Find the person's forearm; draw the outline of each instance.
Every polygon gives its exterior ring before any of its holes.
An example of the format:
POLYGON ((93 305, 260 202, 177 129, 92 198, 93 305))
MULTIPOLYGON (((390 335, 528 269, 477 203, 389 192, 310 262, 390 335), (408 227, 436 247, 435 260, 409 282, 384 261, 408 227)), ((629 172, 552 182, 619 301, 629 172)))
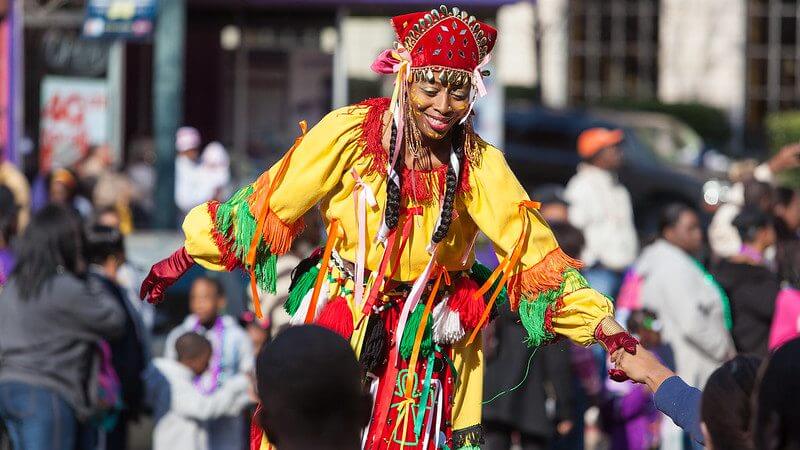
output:
POLYGON ((675 376, 675 373, 663 365, 659 365, 654 367, 649 371, 647 376, 644 381, 650 391, 655 393, 662 384, 666 380, 671 377, 675 376))
POLYGON ((700 444, 704 444, 704 440, 700 424, 700 402, 702 394, 699 390, 686 384, 683 380, 676 376, 661 381, 662 382, 654 396, 654 402, 658 410, 670 417, 677 426, 689 433, 692 439, 700 444))

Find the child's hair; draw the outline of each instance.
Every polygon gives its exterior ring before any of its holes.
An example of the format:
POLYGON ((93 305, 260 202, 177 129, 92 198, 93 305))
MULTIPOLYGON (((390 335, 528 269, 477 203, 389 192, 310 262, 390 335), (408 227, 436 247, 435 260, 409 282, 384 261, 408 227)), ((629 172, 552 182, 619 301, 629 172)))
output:
POLYGON ((794 450, 800 449, 800 409, 796 406, 800 400, 800 338, 796 338, 780 346, 772 355, 762 373, 756 398, 755 416, 753 431, 755 447, 759 449, 794 450))
POLYGON ((204 275, 198 277, 193 281, 193 285, 199 282, 206 282, 212 285, 218 297, 221 297, 225 295, 225 291, 223 285, 218 279, 209 277, 204 275))
POLYGON ((772 225, 772 217, 768 214, 755 207, 745 207, 734 219, 732 224, 737 230, 742 241, 746 243, 751 242, 756 239, 758 232, 767 227, 772 225))
POLYGON ((567 223, 551 223, 551 229, 557 241, 564 252, 568 255, 574 258, 579 258, 583 250, 585 243, 584 237, 581 231, 575 227, 567 223))
POLYGON ((96 264, 102 264, 111 256, 124 256, 124 244, 122 235, 119 230, 107 226, 99 225, 95 225, 85 229, 86 245, 86 258, 89 263, 96 264))
POLYGON ((289 327, 261 349, 257 357, 256 366, 258 394, 264 409, 258 418, 270 441, 278 446, 286 442, 303 443, 306 448, 312 448, 321 441, 341 446, 358 440, 361 428, 367 424, 369 417, 369 400, 362 388, 362 370, 349 343, 339 335, 327 329, 313 325, 289 327))
POLYGON ((710 375, 703 392, 701 406, 701 417, 707 428, 713 444, 714 448, 737 450, 751 450, 755 448, 753 443, 751 422, 753 417, 752 398, 757 382, 757 375, 761 360, 755 356, 745 355, 739 355, 724 364, 710 375))
POLYGON ((191 360, 209 353, 212 351, 211 343, 204 337, 197 333, 193 332, 187 332, 178 338, 175 343, 175 348, 178 360, 181 361, 191 360))

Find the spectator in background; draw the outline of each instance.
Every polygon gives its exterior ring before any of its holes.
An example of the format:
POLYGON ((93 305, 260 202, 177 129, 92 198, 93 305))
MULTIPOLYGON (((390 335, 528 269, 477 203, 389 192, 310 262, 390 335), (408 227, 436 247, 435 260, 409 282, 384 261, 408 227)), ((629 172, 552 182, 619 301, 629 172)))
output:
MULTIPOLYGON (((322 449, 333 450, 349 450, 361 448, 361 431, 370 423, 371 397, 362 390, 362 369, 347 341, 334 332, 318 326, 309 325, 289 328, 262 349, 257 358, 257 383, 259 399, 264 408, 257 416, 260 427, 270 442, 282 450, 322 449)), ((254 437, 256 443, 262 441, 257 433, 254 437)))
POLYGON ((141 318, 128 300, 128 296, 116 281, 119 269, 125 261, 125 255, 122 235, 117 229, 99 225, 87 228, 86 237, 87 258, 89 265, 89 276, 100 282, 106 290, 112 294, 117 303, 125 312, 124 334, 110 341, 112 364, 120 380, 122 391, 123 408, 117 421, 107 433, 105 442, 108 449, 123 450, 127 449, 128 423, 138 419, 143 410, 142 400, 144 395, 142 376, 147 364, 147 336, 141 318))
POLYGON ((15 448, 29 450, 69 450, 94 448, 95 429, 87 422, 93 411, 87 391, 87 377, 97 356, 97 340, 116 338, 124 331, 124 309, 94 280, 84 281, 78 276, 85 271, 79 221, 70 210, 50 204, 36 214, 20 239, 17 248, 17 263, 8 282, 0 294, 0 413, 8 429, 15 448))
POLYGON ((769 341, 769 350, 773 351, 786 342, 800 336, 800 241, 790 241, 779 248, 777 257, 780 269, 780 276, 784 284, 777 297, 775 305, 775 312, 772 320, 769 341))
POLYGON ((174 348, 168 349, 177 356, 175 360, 168 358, 156 358, 146 371, 144 379, 147 389, 147 403, 152 407, 155 425, 153 432, 153 450, 211 450, 208 421, 236 416, 250 400, 248 396, 249 381, 243 373, 229 379, 225 386, 211 394, 205 395, 196 390, 194 380, 206 371, 212 358, 212 344, 202 336, 192 331, 181 335, 174 341, 174 348))
POLYGON ((587 268, 584 273, 589 284, 599 291, 612 297, 616 295, 624 272, 636 257, 638 244, 631 201, 628 191, 617 179, 617 173, 623 162, 623 153, 620 145, 624 138, 623 131, 598 128, 585 130, 578 138, 578 152, 583 161, 578 167, 578 172, 567 184, 565 198, 569 203, 569 222, 582 231, 587 243, 581 257, 587 268))
POLYGON ((737 352, 754 354, 764 358, 767 354, 767 348, 770 327, 775 309, 775 300, 779 290, 779 280, 775 273, 768 267, 765 257, 765 251, 775 243, 775 233, 771 217, 759 209, 753 208, 744 208, 733 222, 739 233, 742 245, 738 253, 718 263, 712 270, 714 277, 724 289, 730 302, 733 322, 732 335, 737 352))
POLYGON ((208 200, 212 200, 225 201, 231 194, 230 183, 231 179, 230 168, 230 159, 227 151, 221 143, 213 141, 204 148, 201 159, 200 170, 205 181, 204 188, 208 190, 208 200))
MULTIPOLYGON (((542 216, 549 224, 558 223, 568 223, 569 205, 565 198, 565 191, 563 186, 555 184, 546 184, 536 188, 531 194, 532 199, 541 203, 539 212, 542 216)), ((579 258, 579 254, 574 256, 579 258)))
POLYGON ((24 230, 30 220, 31 202, 31 187, 25 175, 11 162, 3 158, 0 162, 0 184, 8 188, 12 193, 19 210, 17 228, 20 231, 24 230))
POLYGON ((131 207, 131 201, 133 193, 133 189, 130 181, 124 174, 110 171, 100 175, 94 187, 92 196, 93 204, 96 209, 106 209, 113 208, 116 212, 119 219, 119 223, 117 227, 122 234, 127 235, 133 231, 133 215, 131 207))
POLYGON ((270 324, 268 319, 258 319, 252 311, 246 311, 241 314, 239 321, 240 325, 247 333, 250 338, 255 357, 263 345, 267 343, 270 339, 270 324))
MULTIPOLYGON (((210 394, 225 386, 226 382, 239 374, 251 373, 254 363, 252 345, 249 337, 232 316, 222 314, 226 301, 220 282, 210 278, 202 277, 195 280, 191 287, 189 308, 191 313, 184 322, 169 333, 166 342, 165 356, 176 360, 175 343, 178 337, 188 332, 198 332, 211 342, 213 350, 209 367, 195 382, 196 387, 200 393, 210 394)), ((240 450, 243 444, 241 431, 244 425, 241 417, 225 417, 211 421, 208 428, 211 450, 240 450)))
POLYGON ((12 241, 17 232, 19 222, 18 218, 19 210, 13 194, 7 187, 0 185, 0 285, 5 283, 14 266, 15 258, 12 248, 12 241))
POLYGON ((69 170, 61 168, 53 171, 50 178, 49 187, 49 202, 61 206, 72 209, 78 213, 82 218, 86 219, 90 218, 93 212, 93 207, 90 201, 80 195, 79 185, 78 180, 74 174, 69 170))
MULTIPOLYGON (((774 190, 773 215, 776 217, 774 222, 776 234, 776 252, 780 252, 781 247, 790 242, 800 241, 800 190, 780 187, 774 190)), ((776 261, 778 264, 778 271, 780 262, 776 261)))
POLYGON ((659 239, 644 249, 634 267, 641 280, 641 296, 643 306, 655 312, 662 322, 663 327, 662 338, 672 347, 678 375, 692 385, 702 387, 712 372, 735 352, 732 340, 726 326, 722 291, 696 258, 702 247, 702 232, 697 214, 690 207, 680 204, 670 204, 663 210, 659 223, 659 239))
POLYGON ((136 227, 143 227, 147 225, 154 211, 155 205, 154 199, 157 176, 154 165, 156 156, 152 138, 138 137, 132 140, 129 151, 129 161, 126 171, 127 175, 131 182, 133 189, 133 202, 134 222, 136 227))
POLYGON ((800 448, 800 410, 797 406, 800 401, 800 339, 794 339, 780 347, 771 357, 762 375, 756 397, 755 416, 755 425, 753 431, 755 448, 762 449, 796 450, 800 448))
POLYGON ((765 188, 775 183, 775 175, 793 168, 800 167, 800 144, 793 144, 783 148, 768 161, 759 165, 752 170, 741 170, 743 163, 733 164, 729 173, 729 178, 733 183, 728 201, 716 211, 708 230, 709 243, 713 252, 718 256, 724 258, 735 255, 739 250, 741 243, 737 232, 731 223, 744 206, 765 207, 767 193, 765 188), (758 186, 759 181, 765 186, 758 186))
POLYGON ((204 178, 200 163, 200 151, 201 139, 198 130, 192 127, 182 127, 177 130, 175 144, 177 152, 175 163, 175 202, 181 214, 181 220, 194 207, 210 199, 207 188, 207 182, 204 178))

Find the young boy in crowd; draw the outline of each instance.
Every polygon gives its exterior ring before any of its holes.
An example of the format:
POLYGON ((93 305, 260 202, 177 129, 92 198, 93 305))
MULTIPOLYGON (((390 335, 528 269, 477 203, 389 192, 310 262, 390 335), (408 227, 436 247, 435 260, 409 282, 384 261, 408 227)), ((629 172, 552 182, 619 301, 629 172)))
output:
MULTIPOLYGON (((225 386, 227 382, 238 374, 246 374, 251 373, 254 363, 253 351, 251 341, 247 334, 240 326, 235 318, 221 313, 227 303, 221 284, 216 280, 204 276, 195 280, 191 288, 189 305, 190 313, 183 323, 171 331, 167 338, 165 354, 167 358, 176 359, 175 342, 178 337, 188 332, 195 332, 203 336, 211 342, 212 351, 208 368, 194 382, 196 390, 201 394, 210 395, 225 386)), ((211 450, 240 450, 243 446, 243 437, 241 431, 244 426, 243 417, 223 417, 209 422, 208 427, 211 450)))
POLYGON ((360 435, 363 428, 368 424, 371 408, 371 398, 361 387, 362 370, 349 343, 339 335, 327 329, 313 325, 289 327, 261 349, 258 356, 256 369, 259 400, 263 408, 255 419, 259 424, 252 436, 256 443, 261 442, 261 449, 267 448, 265 439, 281 450, 303 450, 310 449, 349 450, 361 448, 360 435))
POLYGON ((194 379, 207 370, 212 354, 212 344, 202 336, 192 331, 177 337, 174 349, 178 359, 156 358, 145 372, 144 378, 147 389, 147 402, 153 409, 155 425, 153 433, 153 450, 210 450, 210 442, 208 426, 209 421, 227 416, 234 417, 249 401, 248 391, 251 381, 244 375, 237 375, 228 379, 223 387, 208 396, 201 393, 194 387, 194 379))

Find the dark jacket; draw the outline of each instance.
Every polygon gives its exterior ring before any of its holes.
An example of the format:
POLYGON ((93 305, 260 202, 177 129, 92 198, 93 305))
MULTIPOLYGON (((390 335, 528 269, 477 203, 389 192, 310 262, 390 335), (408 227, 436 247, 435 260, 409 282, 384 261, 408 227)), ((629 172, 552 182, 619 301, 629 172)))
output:
POLYGON ((142 411, 144 392, 142 375, 147 366, 147 362, 144 350, 144 342, 136 326, 133 314, 137 314, 129 305, 125 294, 118 284, 103 275, 92 272, 89 276, 100 282, 103 286, 113 297, 116 302, 125 313, 124 333, 118 337, 108 340, 111 350, 112 364, 120 380, 123 399, 128 418, 136 419, 142 411))
POLYGON ((775 302, 780 286, 778 276, 764 266, 729 261, 725 260, 713 267, 712 274, 725 291, 730 301, 733 321, 732 337, 738 353, 746 353, 764 357, 768 355, 768 341, 771 323, 775 307, 775 302))
POLYGON ((15 278, 11 278, 0 294, 0 382, 11 381, 26 383, 52 389, 71 405, 79 418, 84 419, 89 413, 86 385, 97 349, 96 344, 100 339, 109 339, 122 335, 125 318, 124 311, 113 298, 95 281, 86 282, 70 274, 61 274, 53 277, 45 283, 38 297, 25 300, 20 298, 15 278))
MULTIPOLYGON (((483 422, 494 423, 515 429, 529 435, 549 438, 553 435, 555 422, 571 419, 572 387, 572 379, 569 344, 566 340, 538 348, 533 356, 527 378, 519 388, 498 397, 483 407, 483 422), (548 389, 555 395, 555 417, 549 417, 545 407, 548 389)), ((493 324, 495 333, 487 333, 490 342, 485 350, 486 356, 484 383, 484 400, 490 399, 500 392, 507 391, 521 382, 525 376, 529 360, 534 350, 527 347, 525 343, 526 333, 516 314, 511 314, 507 304, 502 307, 499 316, 493 324)))

